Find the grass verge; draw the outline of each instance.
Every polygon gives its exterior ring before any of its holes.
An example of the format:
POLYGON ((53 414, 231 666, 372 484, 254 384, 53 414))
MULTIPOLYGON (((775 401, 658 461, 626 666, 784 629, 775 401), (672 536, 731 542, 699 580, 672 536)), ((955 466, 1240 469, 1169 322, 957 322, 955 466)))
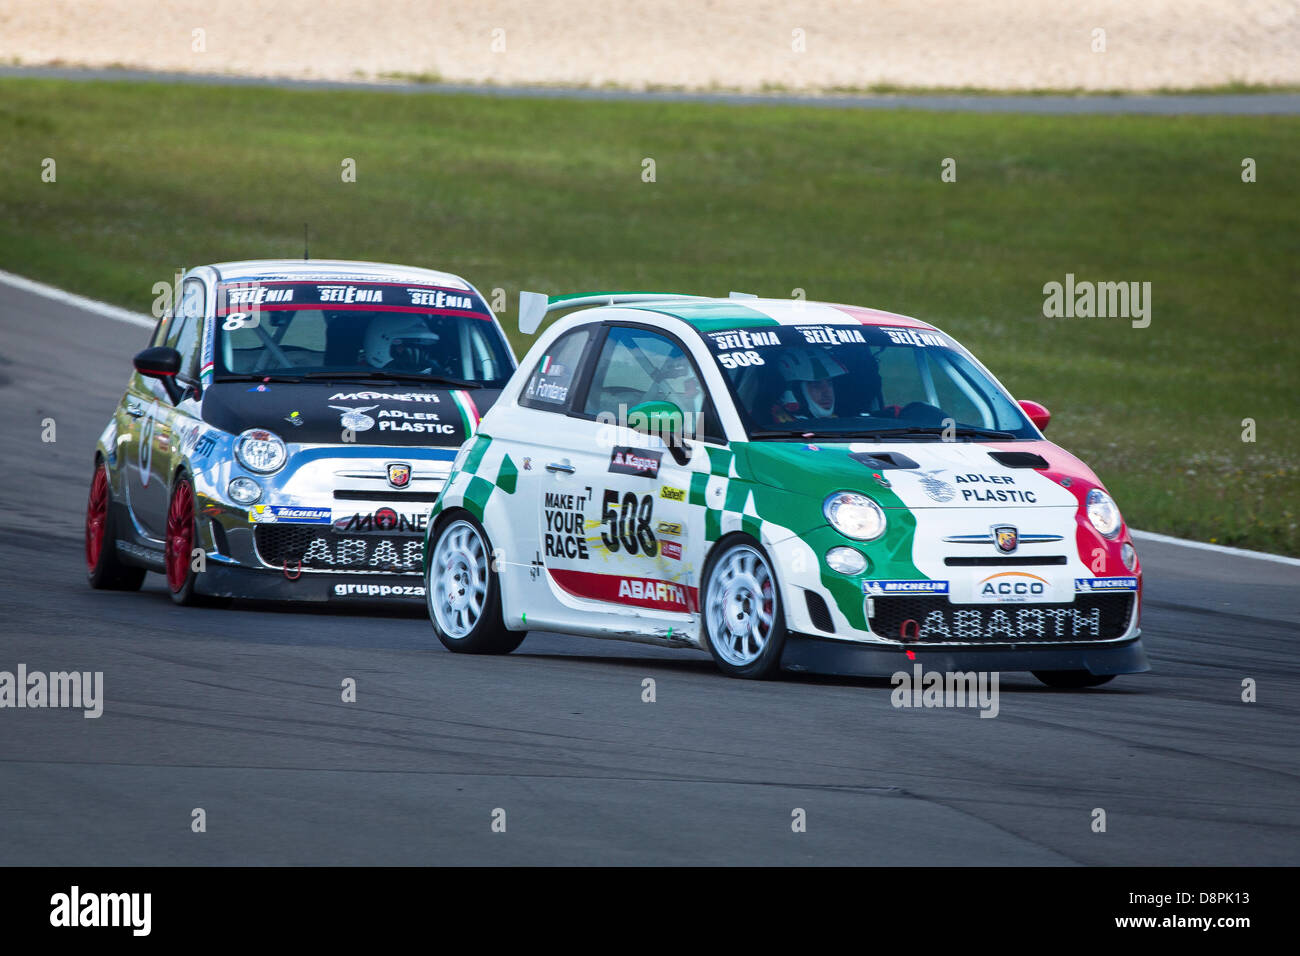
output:
MULTIPOLYGON (((1295 169, 1300 150, 1300 118, 1043 115, 808 110, 795 107, 512 99, 0 78, 0 267, 137 309, 149 309, 151 286, 180 267, 220 260, 302 254, 302 223, 311 223, 313 255, 427 264, 463 273, 483 289, 565 291, 614 288, 791 295, 877 306, 933 320, 972 348, 1015 394, 1045 402, 1056 414, 1049 436, 1094 465, 1136 527, 1226 544, 1300 555, 1300 404, 1297 400, 1300 234, 1295 169), (1044 319, 1043 286, 1068 274, 1080 280, 1152 282, 1152 324, 1141 330, 1123 319, 1044 319), (943 159, 955 159, 957 182, 941 182, 943 159), (1241 181, 1245 157, 1256 161, 1258 182, 1241 181), (342 163, 356 160, 356 183, 342 182, 342 163), (56 162, 56 182, 41 181, 46 157, 56 162), (1242 441, 1246 418, 1255 422, 1255 442, 1242 441), (642 181, 646 159, 654 160, 655 182, 642 181)), ((17 334, 22 317, 3 316, 5 334, 17 334)))

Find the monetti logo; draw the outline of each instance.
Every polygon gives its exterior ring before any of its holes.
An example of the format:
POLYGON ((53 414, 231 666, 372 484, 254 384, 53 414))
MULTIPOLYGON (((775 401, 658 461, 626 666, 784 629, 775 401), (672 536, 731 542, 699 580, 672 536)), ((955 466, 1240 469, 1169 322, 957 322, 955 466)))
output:
POLYGON ((131 928, 134 936, 148 936, 151 931, 151 893, 82 893, 77 885, 73 885, 68 893, 56 893, 51 898, 50 924, 54 927, 76 928, 80 927, 131 928))
POLYGON ((83 709, 84 718, 99 718, 103 710, 103 672, 53 672, 29 671, 24 663, 19 663, 15 672, 0 671, 0 708, 72 708, 83 709))

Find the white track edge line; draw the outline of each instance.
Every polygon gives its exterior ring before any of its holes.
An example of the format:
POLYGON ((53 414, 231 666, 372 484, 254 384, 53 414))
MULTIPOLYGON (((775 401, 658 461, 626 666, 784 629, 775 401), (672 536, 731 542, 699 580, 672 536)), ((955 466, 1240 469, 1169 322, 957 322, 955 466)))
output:
POLYGON ((1129 528, 1131 535, 1139 541, 1146 540, 1157 543, 1177 545, 1189 548, 1214 552, 1230 556, 1270 561, 1300 567, 1300 558, 1207 543, 1129 528))
POLYGON ((153 329, 157 321, 146 315, 85 297, 2 270, 0 270, 0 282, 15 288, 82 309, 92 313, 145 328, 153 329))

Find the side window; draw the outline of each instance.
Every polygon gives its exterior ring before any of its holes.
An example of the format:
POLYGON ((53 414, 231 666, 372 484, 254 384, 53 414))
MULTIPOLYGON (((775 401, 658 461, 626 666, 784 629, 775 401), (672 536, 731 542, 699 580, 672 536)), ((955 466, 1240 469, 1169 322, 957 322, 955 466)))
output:
POLYGON ((566 411, 569 403, 569 393, 575 383, 585 349, 591 337, 591 328, 580 328, 565 334, 556 341, 535 367, 520 397, 520 404, 532 408, 560 412, 566 411))
POLYGON ((671 401, 688 417, 687 421, 701 424, 697 437, 722 442, 720 424, 691 360, 678 344, 664 336, 645 329, 616 327, 611 329, 601 350, 587 398, 585 414, 592 416, 609 415, 622 422, 631 408, 646 401, 671 401))
POLYGON ((204 292, 202 283, 198 280, 187 280, 184 286, 180 307, 169 334, 167 344, 181 353, 181 364, 178 378, 191 381, 198 380, 201 338, 204 310, 204 292))

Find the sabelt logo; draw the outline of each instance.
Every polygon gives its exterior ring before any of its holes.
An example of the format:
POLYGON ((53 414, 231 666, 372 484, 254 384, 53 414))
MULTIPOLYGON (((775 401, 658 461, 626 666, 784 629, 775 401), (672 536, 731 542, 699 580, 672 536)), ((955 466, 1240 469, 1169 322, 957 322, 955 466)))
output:
POLYGON ((686 500, 686 490, 666 485, 661 487, 660 496, 663 499, 678 502, 682 502, 686 500))
POLYGON ((1051 588, 1051 583, 1042 577, 1027 572, 1015 571, 994 573, 979 582, 978 591, 981 598, 1000 601, 1015 602, 1041 598, 1047 595, 1051 588))

